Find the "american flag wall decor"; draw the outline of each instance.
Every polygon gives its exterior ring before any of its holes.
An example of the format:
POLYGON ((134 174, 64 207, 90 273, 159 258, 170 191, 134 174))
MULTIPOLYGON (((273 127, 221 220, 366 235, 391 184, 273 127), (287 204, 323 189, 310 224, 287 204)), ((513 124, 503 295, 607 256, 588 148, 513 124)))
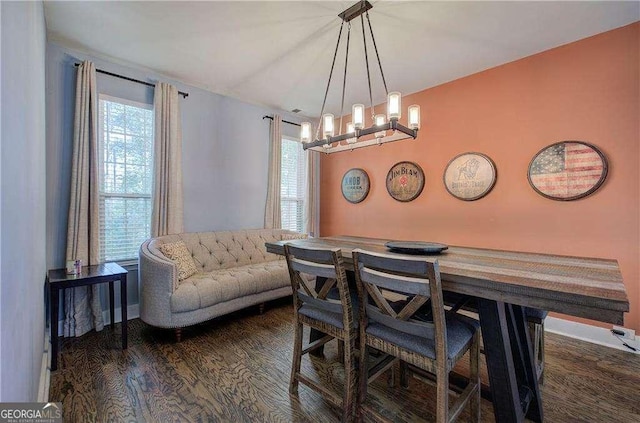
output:
POLYGON ((529 182, 535 191, 547 198, 564 201, 579 199, 589 195, 598 189, 603 183, 606 178, 608 169, 606 158, 598 148, 590 144, 579 141, 562 141, 546 147, 536 154, 529 165, 528 176, 529 182))

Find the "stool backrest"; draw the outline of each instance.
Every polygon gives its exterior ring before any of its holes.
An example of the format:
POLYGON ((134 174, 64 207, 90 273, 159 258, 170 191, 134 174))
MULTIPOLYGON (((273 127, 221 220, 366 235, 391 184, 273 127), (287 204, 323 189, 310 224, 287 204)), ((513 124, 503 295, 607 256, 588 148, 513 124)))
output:
POLYGON ((360 304, 360 328, 366 328, 370 321, 378 323, 407 334, 432 339, 435 344, 437 357, 447 358, 446 327, 438 261, 426 256, 416 257, 372 252, 356 249, 353 254, 355 272, 360 304), (417 311, 427 303, 430 298, 432 322, 414 319, 417 311), (399 296, 404 297, 403 301, 392 301, 399 296))
POLYGON ((326 311, 342 314, 344 328, 355 326, 351 299, 349 292, 348 283, 340 248, 324 249, 298 247, 286 244, 284 248, 293 291, 295 308, 296 313, 304 304, 326 311), (328 295, 335 285, 338 290, 340 299, 329 298, 328 295), (319 278, 325 282, 320 285, 315 281, 319 278), (311 281, 308 276, 312 276, 317 279, 311 281))

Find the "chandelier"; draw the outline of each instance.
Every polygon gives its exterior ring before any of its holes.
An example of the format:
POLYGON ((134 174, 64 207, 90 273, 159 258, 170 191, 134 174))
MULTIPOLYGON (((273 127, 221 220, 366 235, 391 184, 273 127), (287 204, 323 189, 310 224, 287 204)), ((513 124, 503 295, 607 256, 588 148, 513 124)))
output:
POLYGON ((308 149, 330 153, 349 150, 411 138, 415 139, 420 125, 420 105, 412 105, 408 107, 407 126, 402 125, 399 121, 401 117, 401 94, 397 92, 389 92, 386 83, 368 12, 373 6, 367 1, 360 1, 338 15, 342 20, 329 76, 322 105, 320 122, 317 126, 313 140, 312 135, 313 130, 311 122, 302 122, 300 136, 304 151, 308 149), (356 104, 352 106, 351 121, 346 124, 344 134, 342 130, 342 121, 344 113, 344 105, 351 26, 351 20, 360 17, 361 24, 370 103, 371 126, 366 127, 366 109, 364 104, 356 104), (335 117, 332 113, 325 113, 325 106, 345 22, 347 26, 346 49, 342 90, 342 100, 338 130, 336 135, 335 117), (387 98, 386 113, 376 113, 373 103, 364 16, 366 16, 370 36, 374 49, 387 98))

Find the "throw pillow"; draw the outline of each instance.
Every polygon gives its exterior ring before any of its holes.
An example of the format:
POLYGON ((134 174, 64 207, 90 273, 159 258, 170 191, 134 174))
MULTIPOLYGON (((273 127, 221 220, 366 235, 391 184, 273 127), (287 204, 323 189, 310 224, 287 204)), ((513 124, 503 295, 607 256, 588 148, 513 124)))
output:
POLYGON ((175 263, 178 271, 178 281, 181 281, 197 273, 197 268, 190 253, 187 248, 185 243, 182 241, 171 243, 167 243, 160 246, 160 250, 164 255, 175 263))

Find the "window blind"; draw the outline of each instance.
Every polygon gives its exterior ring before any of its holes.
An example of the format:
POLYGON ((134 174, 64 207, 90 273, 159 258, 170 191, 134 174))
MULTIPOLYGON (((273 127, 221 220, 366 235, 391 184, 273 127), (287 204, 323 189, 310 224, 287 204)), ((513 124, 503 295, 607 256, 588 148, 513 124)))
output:
POLYGON ((306 180, 307 176, 305 154, 300 142, 284 138, 282 141, 281 174, 281 228, 299 232, 305 232, 304 223, 304 215, 306 196, 306 180))
POLYGON ((152 106, 101 95, 99 103, 99 164, 100 262, 137 259, 139 246, 150 237, 151 207, 151 195, 153 176, 153 115, 152 106))

